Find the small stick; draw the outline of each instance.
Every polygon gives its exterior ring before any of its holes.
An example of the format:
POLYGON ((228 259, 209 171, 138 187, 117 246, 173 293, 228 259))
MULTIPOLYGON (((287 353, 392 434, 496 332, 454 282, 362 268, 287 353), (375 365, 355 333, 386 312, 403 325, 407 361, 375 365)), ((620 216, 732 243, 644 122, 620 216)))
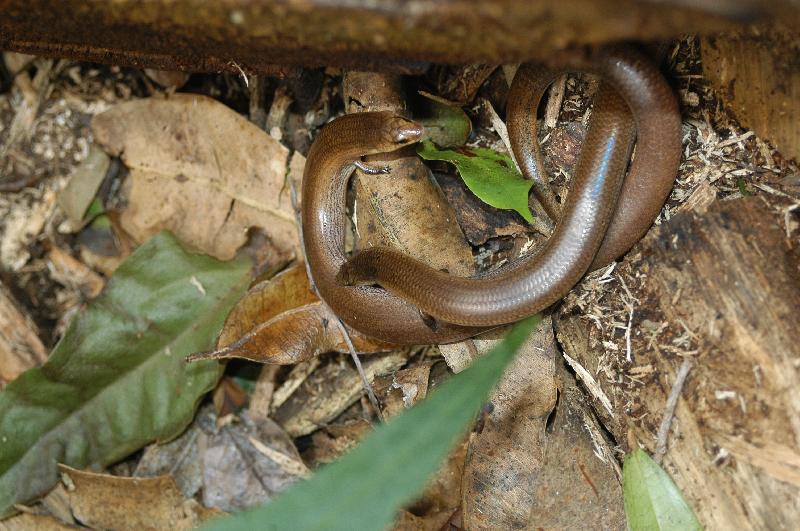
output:
POLYGON ((626 329, 625 333, 626 349, 626 360, 628 363, 632 363, 632 352, 631 337, 632 321, 634 313, 634 308, 632 300, 630 306, 630 310, 626 329))
POLYGON ((657 434, 657 440, 654 455, 654 460, 660 464, 666 452, 667 440, 678 401, 687 377, 692 367, 692 361, 686 357, 676 375, 676 378, 667 401, 663 418, 657 434))

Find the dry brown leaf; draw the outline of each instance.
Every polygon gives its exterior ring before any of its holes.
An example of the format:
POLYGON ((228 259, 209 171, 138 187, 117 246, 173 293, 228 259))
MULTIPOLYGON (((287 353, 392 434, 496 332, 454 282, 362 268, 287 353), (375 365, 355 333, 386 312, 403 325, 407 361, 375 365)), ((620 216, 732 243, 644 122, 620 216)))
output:
POLYGON ((64 465, 59 465, 60 470, 67 478, 70 502, 75 519, 92 528, 125 530, 156 529, 191 529, 208 518, 222 514, 222 512, 199 507, 194 500, 185 500, 171 476, 162 476, 150 478, 121 477, 76 470, 64 465))
POLYGON ((549 419, 541 465, 531 492, 533 509, 530 513, 527 529, 615 529, 622 530, 626 528, 619 467, 611 447, 604 438, 603 431, 592 412, 584 394, 578 389, 574 375, 567 371, 563 361, 559 361, 556 370, 561 389, 558 404, 549 419))
MULTIPOLYGON (((551 320, 547 317, 521 347, 516 357, 491 395, 476 435, 472 438, 464 474, 464 527, 471 530, 504 528, 509 529, 525 528, 531 515, 535 482, 543 463, 546 421, 556 404, 557 393, 554 360, 557 353, 551 320)), ((491 349, 491 341, 481 341, 476 345, 479 353, 491 349)))
POLYGON ((203 501, 206 506, 231 511, 264 503, 299 479, 306 478, 310 473, 300 457, 290 437, 273 420, 265 419, 257 423, 250 420, 247 415, 242 415, 238 423, 228 423, 208 434, 201 457, 203 465, 203 501))
POLYGON ((255 326, 288 310, 297 308, 307 304, 318 302, 318 298, 311 291, 304 265, 300 263, 289 267, 268 280, 260 282, 251 287, 246 294, 234 307, 229 314, 219 336, 217 343, 218 347, 227 346, 241 338, 255 326))
POLYGON ((402 370, 377 378, 374 386, 375 392, 381 403, 384 416, 389 418, 400 413, 406 409, 411 407, 427 395, 428 384, 430 372, 430 365, 425 364, 402 370))
POLYGON ((167 474, 172 477, 184 497, 189 498, 194 497, 203 485, 203 471, 200 456, 201 451, 199 441, 214 429, 214 417, 211 412, 211 405, 202 408, 196 416, 195 420, 185 432, 176 439, 162 444, 154 443, 146 447, 133 473, 133 477, 153 477, 167 474))
POLYGON ((277 247, 288 254, 299 252, 294 213, 288 191, 284 189, 288 157, 288 149, 229 108, 213 99, 198 95, 175 94, 166 99, 154 98, 125 102, 93 118, 92 126, 96 141, 110 153, 119 156, 130 170, 130 178, 126 181, 128 206, 121 218, 124 229, 141 242, 165 227, 171 230, 183 241, 208 254, 224 260, 230 259, 246 241, 248 228, 261 227, 277 247))
POLYGON ((212 394, 212 400, 217 417, 222 417, 236 412, 243 408, 247 401, 247 393, 242 387, 238 385, 234 379, 229 376, 224 376, 217 385, 212 394))
POLYGON ((454 206, 455 215, 459 225, 472 245, 479 246, 484 245, 489 239, 504 236, 514 236, 534 232, 534 228, 528 224, 514 211, 496 209, 488 205, 467 189, 461 177, 452 174, 436 173, 435 177, 449 203, 454 206))
POLYGON ((48 354, 38 335, 38 330, 31 318, 24 313, 15 302, 10 292, 0 282, 0 384, 11 382, 21 373, 46 361, 48 354))
MULTIPOLYGON (((415 152, 402 151, 386 155, 376 155, 368 158, 369 163, 377 167, 388 166, 391 174, 370 175, 357 170, 355 216, 357 224, 358 248, 379 245, 387 245, 396 247, 437 269, 445 269, 456 275, 467 276, 476 272, 471 249, 455 219, 453 209, 445 200, 439 187, 415 152)), ((348 104, 348 112, 387 110, 403 113, 405 109, 401 76, 371 73, 347 72, 343 82, 344 99, 348 104)))
MULTIPOLYGON (((191 355, 189 360, 241 358, 262 363, 279 364, 294 364, 326 352, 350 352, 335 320, 335 314, 311 292, 304 265, 300 263, 292 266, 269 280, 261 282, 252 287, 233 309, 226 320, 219 338, 216 351, 191 355)), ((392 346, 386 343, 377 342, 351 329, 349 333, 356 349, 361 352, 380 352, 390 350, 392 346)))

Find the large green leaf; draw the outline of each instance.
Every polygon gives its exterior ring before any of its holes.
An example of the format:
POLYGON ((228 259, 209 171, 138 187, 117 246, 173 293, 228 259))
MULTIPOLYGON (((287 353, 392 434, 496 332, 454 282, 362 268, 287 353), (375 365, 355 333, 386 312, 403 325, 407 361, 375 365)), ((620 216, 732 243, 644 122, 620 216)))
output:
POLYGON ((510 157, 487 148, 471 147, 464 147, 453 149, 438 149, 431 141, 425 141, 418 148, 419 155, 426 160, 440 160, 449 162, 455 165, 468 188, 480 199, 495 208, 516 210, 528 223, 534 219, 528 206, 528 195, 533 182, 524 178, 516 169, 510 157))
POLYGON ((0 393, 0 516, 9 513, 13 503, 25 502, 47 491, 57 480, 57 462, 79 468, 98 467, 115 462, 152 441, 169 439, 180 433, 191 420, 200 397, 214 386, 222 371, 217 361, 186 364, 184 355, 210 347, 229 309, 243 294, 249 280, 249 263, 244 259, 226 263, 184 251, 170 233, 161 233, 143 245, 117 269, 102 295, 94 301, 76 318, 43 367, 27 371, 0 393))
POLYGON ((422 403, 378 428, 350 453, 313 476, 310 480, 297 485, 266 506, 212 523, 209 528, 215 531, 264 529, 319 530, 331 531, 340 530, 384 529, 390 523, 398 510, 420 493, 427 479, 437 468, 457 439, 461 436, 514 355, 539 321, 538 315, 517 324, 502 343, 463 372, 450 379, 422 403))
POLYGON ((672 480, 660 466, 656 463, 642 449, 637 449, 626 457, 623 467, 623 490, 625 510, 628 527, 631 531, 693 531, 702 529, 695 515, 672 480))

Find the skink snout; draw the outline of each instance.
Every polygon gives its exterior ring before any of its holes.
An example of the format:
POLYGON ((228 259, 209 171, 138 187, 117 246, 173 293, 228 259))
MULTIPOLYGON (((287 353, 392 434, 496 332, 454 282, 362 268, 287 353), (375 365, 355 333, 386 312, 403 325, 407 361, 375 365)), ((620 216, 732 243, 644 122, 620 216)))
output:
POLYGON ((395 144, 399 146, 411 144, 418 142, 421 140, 424 130, 422 125, 418 123, 400 116, 395 116, 392 122, 392 139, 395 144))

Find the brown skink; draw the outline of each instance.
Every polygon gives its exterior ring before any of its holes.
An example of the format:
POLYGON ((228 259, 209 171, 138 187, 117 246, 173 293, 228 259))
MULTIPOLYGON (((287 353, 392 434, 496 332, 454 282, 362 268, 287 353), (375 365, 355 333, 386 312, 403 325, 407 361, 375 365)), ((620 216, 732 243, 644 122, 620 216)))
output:
MULTIPOLYGON (((332 122, 321 132, 309 155, 304 183, 304 233, 309 264, 322 296, 347 323, 366 334, 399 343, 422 343, 455 341, 474 334, 485 328, 514 321, 541 310, 563 297, 594 263, 602 244, 609 261, 628 249, 653 222, 674 179, 680 150, 679 117, 674 97, 659 74, 634 52, 617 50, 592 57, 593 69, 605 80, 598 93, 588 133, 567 200, 551 238, 540 251, 488 276, 462 279, 435 270, 391 248, 365 249, 347 262, 342 248, 344 224, 343 214, 345 186, 356 159, 371 152, 390 151, 411 142, 413 123, 385 112, 349 115, 332 122), (631 174, 626 181, 623 194, 640 194, 619 202, 636 208, 635 216, 618 212, 617 199, 627 165, 635 129, 637 133, 637 162, 631 170, 647 175, 631 174), (641 182, 655 178, 656 198, 649 188, 639 193, 641 182), (609 223, 621 226, 621 236, 606 236, 609 223), (437 318, 437 327, 433 330, 418 310, 437 318), (658 162, 657 172, 646 166, 647 160, 658 162), (389 291, 362 284, 378 282, 389 291), (645 155, 653 149, 660 153, 652 159, 645 155), (403 142, 390 140, 402 136, 403 142)), ((535 132, 535 111, 539 100, 557 72, 524 67, 512 86, 508 114, 515 153, 529 146, 530 156, 518 158, 525 173, 544 184, 535 132)), ((550 213, 557 216, 555 201, 547 202, 547 185, 535 189, 550 213)))
POLYGON ((605 266, 628 251, 647 231, 659 213, 673 186, 681 154, 681 120, 677 101, 673 92, 656 68, 642 55, 629 47, 616 46, 601 49, 588 55, 574 55, 566 60, 567 64, 555 69, 533 64, 522 65, 516 75, 509 93, 506 111, 509 137, 514 155, 523 173, 534 182, 534 194, 552 219, 559 219, 558 206, 550 189, 538 147, 536 113, 530 110, 536 108, 548 85, 558 75, 567 71, 582 70, 597 72, 604 79, 600 91, 616 88, 623 95, 634 115, 629 124, 636 129, 636 152, 625 181, 609 227, 590 268, 592 270, 605 266))
POLYGON ((461 340, 481 332, 482 328, 471 328, 443 323, 435 330, 424 321, 418 308, 381 288, 370 286, 345 286, 336 281, 336 276, 347 257, 344 251, 345 209, 347 182, 361 156, 389 152, 419 141, 422 133, 421 126, 392 112, 365 112, 342 116, 326 125, 315 140, 307 156, 302 188, 302 221, 303 237, 309 268, 321 297, 345 323, 367 335, 397 344, 420 344, 443 343, 461 340))

